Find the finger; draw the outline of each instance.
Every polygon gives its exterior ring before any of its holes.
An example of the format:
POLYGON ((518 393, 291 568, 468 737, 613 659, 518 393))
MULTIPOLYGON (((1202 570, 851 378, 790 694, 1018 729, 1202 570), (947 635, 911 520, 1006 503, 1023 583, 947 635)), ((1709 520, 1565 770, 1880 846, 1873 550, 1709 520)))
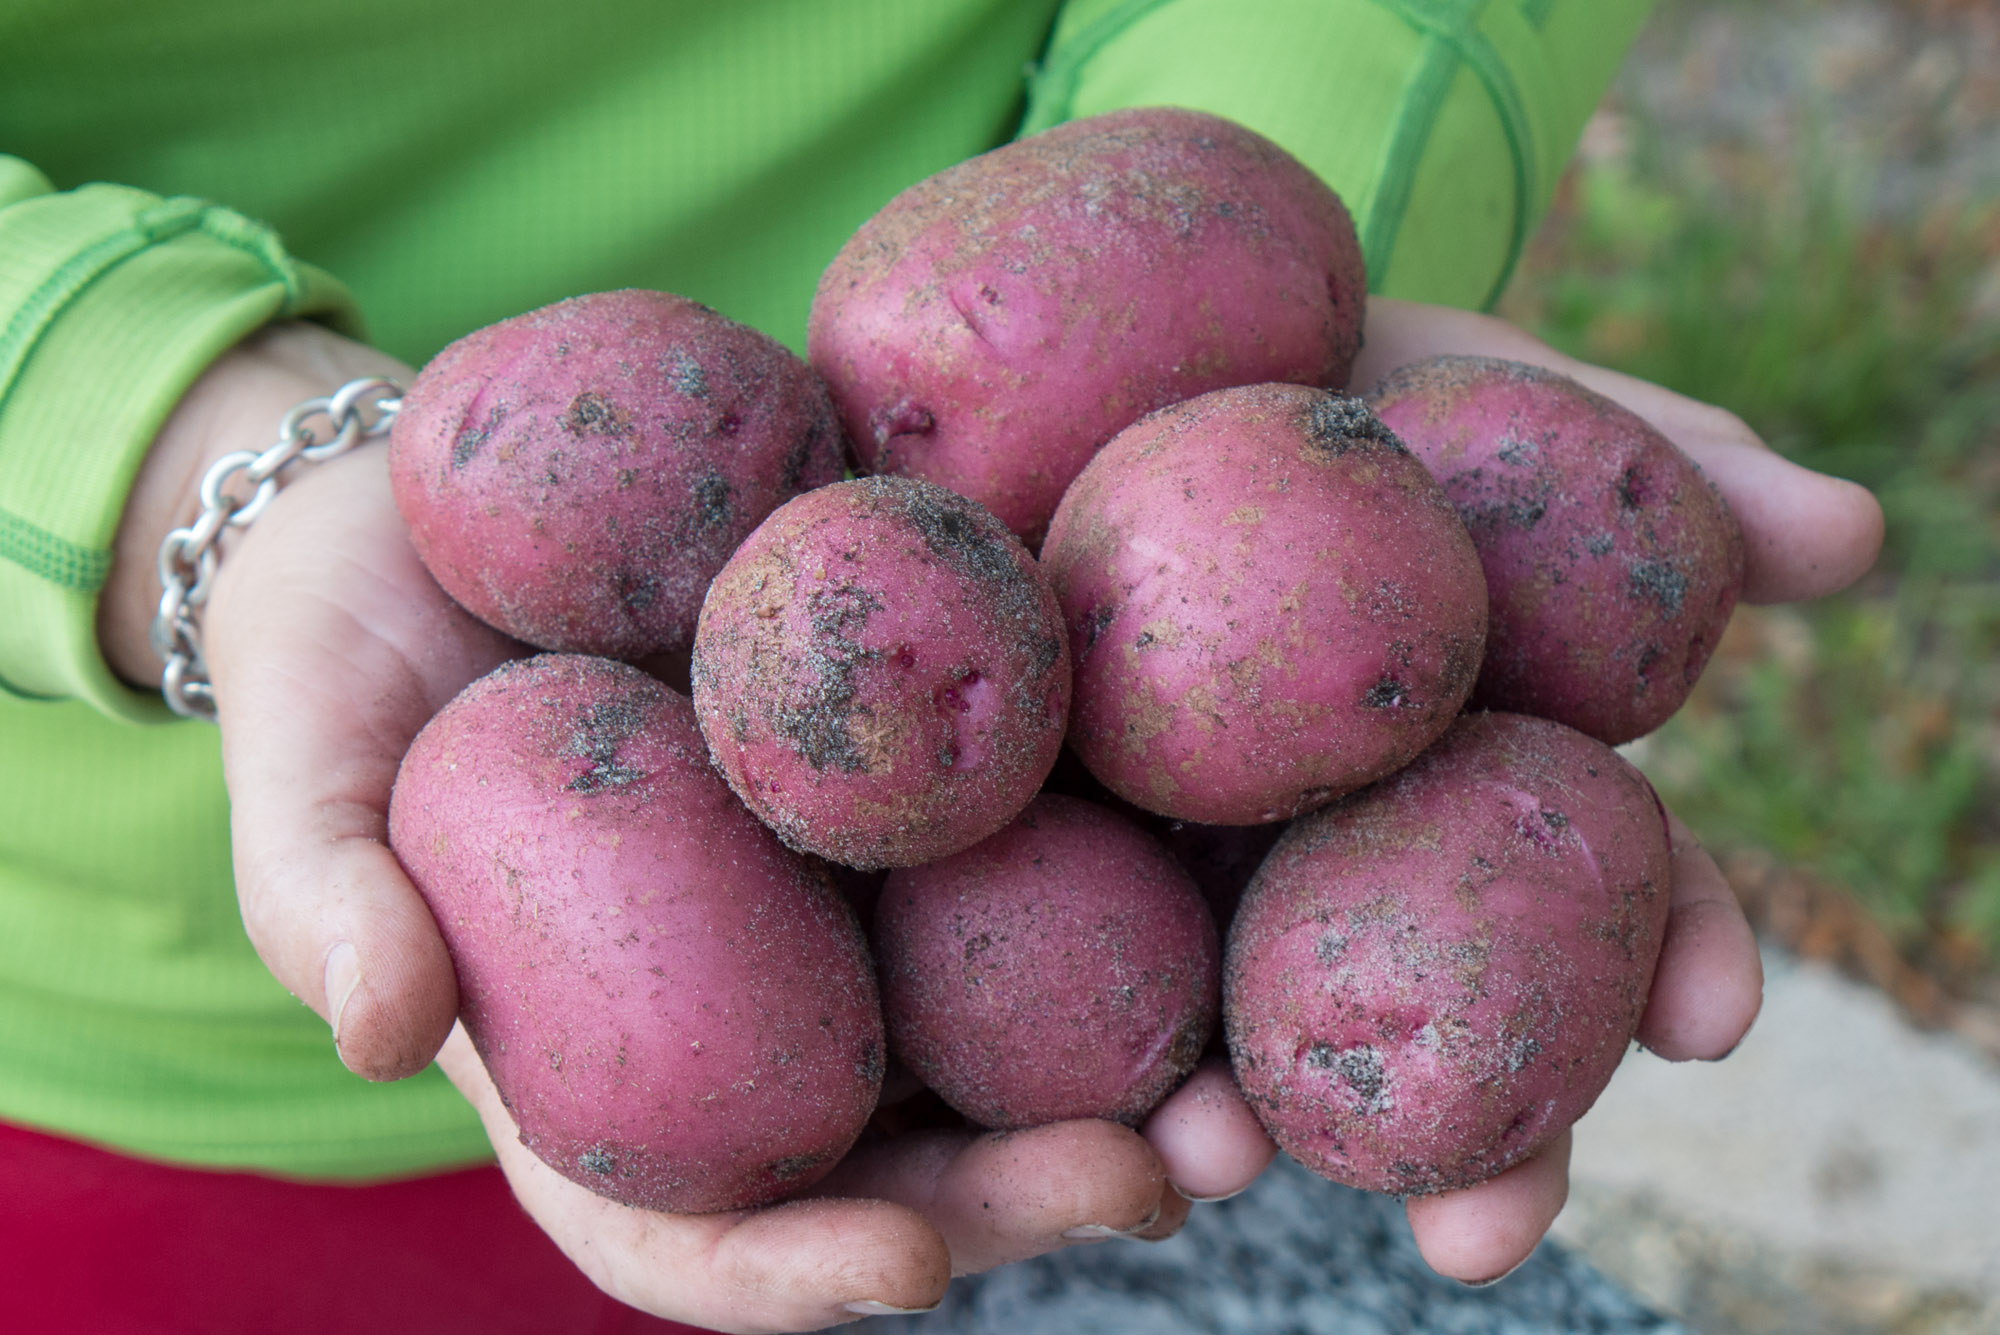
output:
POLYGON ((950 1258, 942 1239, 914 1210, 883 1200, 811 1199, 754 1210, 701 1215, 670 1215, 615 1203, 563 1178, 520 1144, 519 1132, 461 1027, 454 1029, 437 1060, 478 1113, 519 1202, 574 1263, 605 1292, 642 1311, 718 1331, 764 1332, 818 1329, 871 1314, 928 1310, 941 1300, 950 1276, 950 1258))
POLYGON ((1156 1225, 1163 1215, 1167 1181, 1158 1157, 1138 1134, 1113 1122, 1085 1119, 1013 1132, 988 1133, 936 1132, 886 1138, 858 1149, 816 1190, 838 1194, 866 1194, 901 1203, 921 1212, 947 1241, 955 1274, 975 1273, 1082 1242, 1129 1235, 1156 1225))
POLYGON ((1139 1241, 1163 1241, 1177 1234, 1185 1224, 1195 1204, 1169 1183, 1163 1192, 1158 1216, 1152 1224, 1123 1235, 1139 1241))
POLYGON ((1350 391, 1364 395, 1396 368, 1438 355, 1466 355, 1495 357, 1551 366, 1550 357, 1562 357, 1545 343, 1502 319, 1454 308, 1369 295, 1364 326, 1365 342, 1350 375, 1350 391))
POLYGON ((1140 1131, 1160 1158, 1170 1181, 1180 1194, 1197 1201, 1212 1201, 1235 1195, 1247 1187, 1273 1161, 1276 1147, 1242 1096, 1225 1058, 1209 1058, 1200 1064, 1193 1075, 1149 1116, 1140 1131))
POLYGON ((1769 450, 1737 416, 1629 375, 1579 362, 1498 318, 1448 308, 1370 298, 1365 351, 1357 361, 1352 384, 1363 393, 1395 367, 1436 355, 1476 355, 1528 362, 1563 373, 1645 418, 1699 464, 1723 495, 1743 529, 1747 551, 1743 599, 1759 604, 1820 597, 1849 585, 1873 566, 1884 535, 1880 506, 1864 487, 1800 467, 1769 450))
POLYGON ((456 690, 506 657, 512 646, 453 607, 419 565, 392 507, 379 446, 323 465, 282 493, 225 563, 210 607, 206 648, 218 704, 239 899, 248 935, 275 977, 334 1026, 337 1050, 348 1067, 373 1080, 405 1077, 427 1064, 450 1028, 458 1004, 450 959, 428 910, 386 845, 386 813, 396 769, 411 737, 456 690))
POLYGON ((1806 469, 1769 450, 1747 424, 1733 414, 1622 373, 1592 366, 1553 354, 1564 363, 1558 369, 1645 418, 1693 459, 1720 490, 1744 532, 1746 548, 1744 599, 1757 604, 1813 599, 1848 586, 1867 572, 1878 556, 1885 529, 1880 505, 1865 487, 1806 469))
POLYGON ((928 1215, 951 1243, 955 1267, 962 1273, 978 1271, 1052 1251, 1072 1242, 1101 1240, 1146 1229, 1157 1222, 1167 1185, 1164 1170, 1150 1146, 1132 1129, 1104 1120, 1080 1120, 978 1138, 959 1155, 940 1179, 928 1215))
POLYGON ((1637 1031, 1638 1041, 1667 1060, 1716 1060, 1732 1052, 1749 1030, 1761 1007, 1763 974, 1756 940, 1736 897, 1712 858, 1678 818, 1669 813, 1673 874, 1669 913, 1649 1001, 1637 1031))
POLYGON ((1839 591, 1862 577, 1875 564, 1885 534, 1881 507, 1871 493, 1854 483, 1809 471, 1762 447, 1733 442, 1722 436, 1698 437, 1666 432, 1711 478, 1737 518, 1745 539, 1745 579, 1741 596, 1746 602, 1768 604, 1812 599, 1839 591))
POLYGON ((1408 1199, 1405 1209, 1415 1240, 1426 1262, 1439 1274, 1471 1284, 1487 1284, 1505 1276, 1526 1260, 1559 1213, 1567 1197, 1571 1134, 1567 1130, 1534 1156, 1487 1181, 1465 1189, 1408 1199))

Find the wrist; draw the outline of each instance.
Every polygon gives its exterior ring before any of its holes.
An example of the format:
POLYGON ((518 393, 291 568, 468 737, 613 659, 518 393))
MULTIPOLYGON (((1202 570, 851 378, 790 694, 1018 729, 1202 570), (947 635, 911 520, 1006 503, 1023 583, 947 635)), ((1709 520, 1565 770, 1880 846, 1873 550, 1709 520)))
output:
MULTIPOLYGON (((408 383, 412 371, 393 358, 313 324, 289 323, 267 327, 220 357, 189 389, 159 431, 136 477, 114 540, 112 567, 99 599, 97 633, 104 658, 121 678, 140 688, 158 689, 164 667, 148 636, 160 603, 159 550, 168 533, 193 521, 201 511, 200 483, 211 466, 229 452, 266 450, 275 440, 278 421, 299 401, 330 393, 348 379, 384 374, 408 383)), ((226 532, 218 551, 224 557, 238 535, 226 532)))

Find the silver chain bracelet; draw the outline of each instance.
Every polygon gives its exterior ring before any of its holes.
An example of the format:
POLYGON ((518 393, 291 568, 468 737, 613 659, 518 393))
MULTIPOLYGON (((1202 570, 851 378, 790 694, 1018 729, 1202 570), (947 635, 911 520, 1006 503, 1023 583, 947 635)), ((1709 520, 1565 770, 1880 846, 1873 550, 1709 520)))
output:
POLYGON ((199 486, 203 511, 192 525, 169 532, 157 556, 163 593, 148 639, 166 665, 161 689, 169 707, 184 717, 215 720, 216 708, 201 645, 200 611, 210 595, 218 562, 217 544, 225 529, 249 527, 263 512, 280 488, 280 474, 295 461, 323 462, 343 454, 362 441, 386 434, 400 406, 402 387, 391 379, 376 377, 351 381, 330 396, 311 399, 294 406, 280 421, 277 443, 261 453, 239 450, 215 461, 199 486), (334 434, 321 444, 306 423, 321 414, 329 420, 334 434), (239 472, 251 490, 247 500, 227 491, 239 472))

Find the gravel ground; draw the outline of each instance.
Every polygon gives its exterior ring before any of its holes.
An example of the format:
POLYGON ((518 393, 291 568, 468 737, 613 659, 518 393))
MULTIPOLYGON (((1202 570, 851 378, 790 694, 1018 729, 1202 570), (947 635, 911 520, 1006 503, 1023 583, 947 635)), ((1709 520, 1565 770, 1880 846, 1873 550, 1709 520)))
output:
POLYGON ((954 1282, 943 1307, 922 1317, 876 1317, 852 1329, 916 1335, 1404 1335, 1686 1335, 1688 1329, 1655 1313, 1567 1249, 1547 1242, 1511 1278, 1479 1290, 1437 1277, 1421 1260, 1397 1201, 1328 1184, 1282 1158, 1249 1191, 1226 1202, 1197 1208, 1183 1232, 1161 1244, 1109 1240, 954 1282))

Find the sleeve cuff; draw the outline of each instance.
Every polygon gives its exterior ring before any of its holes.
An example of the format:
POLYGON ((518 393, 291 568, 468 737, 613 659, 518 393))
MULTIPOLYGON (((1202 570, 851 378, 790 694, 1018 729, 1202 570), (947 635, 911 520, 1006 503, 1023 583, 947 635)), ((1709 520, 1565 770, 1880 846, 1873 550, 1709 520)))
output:
POLYGON ((172 718, 158 698, 129 688, 112 673, 96 645, 97 600, 111 564, 111 545, 133 477, 159 428, 191 383, 224 351, 269 320, 312 317, 354 334, 360 325, 349 294, 328 276, 287 256, 271 230, 203 201, 98 184, 59 194, 17 159, 0 158, 0 691, 28 698, 83 699, 107 714, 139 722, 172 718))
POLYGON ((1072 0, 1059 22, 1046 59, 1031 79, 1025 132, 1123 107, 1169 103, 1209 111, 1250 126, 1285 146, 1333 186, 1355 217, 1368 263, 1371 291, 1472 308, 1497 300, 1590 114, 1651 7, 1652 0, 1497 0, 1483 5, 1424 0, 1072 0))

